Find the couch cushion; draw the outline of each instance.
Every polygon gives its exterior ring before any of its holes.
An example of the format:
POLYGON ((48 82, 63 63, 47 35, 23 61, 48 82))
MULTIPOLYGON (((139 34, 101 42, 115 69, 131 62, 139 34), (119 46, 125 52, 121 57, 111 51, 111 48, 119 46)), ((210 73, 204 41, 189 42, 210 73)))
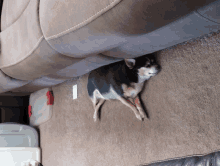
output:
POLYGON ((3 93, 19 87, 21 87, 29 83, 31 81, 27 81, 17 80, 8 76, 0 70, 0 93, 3 93))
POLYGON ((27 95, 28 93, 28 95, 32 93, 33 92, 46 88, 54 86, 61 83, 65 82, 68 79, 61 79, 53 78, 45 76, 42 77, 37 79, 36 79, 21 87, 18 87, 12 90, 11 91, 11 92, 16 94, 17 93, 25 93, 27 95))
MULTIPOLYGON (((208 2, 205 0, 195 2, 195 1, 188 0, 184 3, 180 0, 164 0, 160 1, 144 0, 99 0, 87 1, 83 0, 79 1, 75 0, 68 0, 64 1, 56 0, 41 0, 40 7, 40 18, 41 26, 44 36, 51 46, 59 52, 65 55, 75 57, 80 57, 85 56, 91 53, 98 53, 118 46, 128 42, 128 37, 133 37, 136 35, 141 35, 150 32, 163 26, 181 17, 202 6, 214 1, 214 0, 208 2)), ((124 58, 126 58, 125 54, 124 58)))
MULTIPOLYGON (((42 76, 55 72, 78 61, 82 59, 71 58, 60 54, 56 51, 51 48, 44 38, 42 32, 40 28, 39 17, 39 0, 34 0, 30 2, 21 15, 13 24, 4 30, 1 34, 1 44, 2 50, 0 58, 0 67, 4 73, 14 78, 22 80, 33 80, 42 76)), ((7 13, 6 17, 12 13, 7 13)), ((4 3, 8 2, 6 0, 4 3)))
POLYGON ((3 31, 8 27, 12 25, 21 15, 27 7, 30 1, 31 0, 4 0, 2 9, 1 18, 1 31, 3 31))
POLYGON ((144 166, 220 166, 220 153, 219 151, 204 155, 197 155, 185 157, 181 158, 171 159, 164 161, 157 162, 146 165, 144 166))
MULTIPOLYGON (((220 28, 220 23, 217 23, 212 21, 205 18, 195 11, 186 16, 175 21, 154 31, 140 36, 136 36, 128 38, 127 40, 128 42, 122 45, 107 51, 101 53, 108 56, 115 57, 113 56, 131 58, 140 56, 144 54, 147 54, 161 50, 178 44, 200 36, 206 34, 208 34, 212 32, 217 32, 220 28)), ((215 3, 208 7, 213 7, 215 3)))
POLYGON ((106 56, 100 53, 101 54, 95 54, 88 56, 90 57, 85 58, 79 62, 71 65, 55 73, 47 75, 48 76, 52 78, 58 79, 56 78, 65 79, 71 79, 69 78, 80 76, 90 72, 91 71, 99 67, 112 63, 123 60, 122 58, 114 58, 106 56))

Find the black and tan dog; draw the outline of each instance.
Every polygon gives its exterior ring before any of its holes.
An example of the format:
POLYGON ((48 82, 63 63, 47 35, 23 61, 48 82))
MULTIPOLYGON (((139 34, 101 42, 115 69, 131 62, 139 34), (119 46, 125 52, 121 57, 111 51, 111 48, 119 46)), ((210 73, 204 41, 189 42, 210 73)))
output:
POLYGON ((92 100, 95 112, 93 117, 96 122, 99 114, 99 109, 102 104, 107 100, 117 99, 127 106, 132 109, 138 119, 142 120, 147 117, 146 113, 140 103, 139 94, 143 88, 144 82, 154 76, 160 71, 160 67, 155 61, 153 54, 148 55, 132 59, 126 59, 123 61, 118 62, 105 66, 99 68, 94 70, 89 74, 87 88, 89 96, 92 100))

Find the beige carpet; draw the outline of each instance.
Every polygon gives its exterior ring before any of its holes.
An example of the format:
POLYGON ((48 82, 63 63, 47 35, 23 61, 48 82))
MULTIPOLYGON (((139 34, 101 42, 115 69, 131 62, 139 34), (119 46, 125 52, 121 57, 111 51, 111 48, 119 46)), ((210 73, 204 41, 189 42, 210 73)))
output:
POLYGON ((93 109, 92 104, 87 95, 86 87, 87 81, 87 75, 82 76, 78 81, 73 79, 53 88, 55 99, 52 119, 39 127, 42 152, 42 162, 44 166, 133 166, 170 158, 186 156, 196 154, 203 154, 220 149, 220 122, 219 118, 220 114, 220 45, 219 34, 213 34, 213 36, 175 47, 159 52, 158 57, 163 70, 156 76, 151 79, 146 85, 142 95, 143 101, 151 118, 142 122, 136 119, 132 111, 118 101, 112 102, 106 101, 102 108, 101 121, 96 123, 93 122, 93 109), (72 100, 72 86, 77 83, 78 85, 78 100, 72 100))

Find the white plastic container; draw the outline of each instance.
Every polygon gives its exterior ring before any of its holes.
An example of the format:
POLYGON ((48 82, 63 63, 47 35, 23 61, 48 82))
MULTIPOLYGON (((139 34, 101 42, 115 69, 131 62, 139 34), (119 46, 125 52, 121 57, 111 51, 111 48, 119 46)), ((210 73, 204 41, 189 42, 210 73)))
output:
POLYGON ((0 165, 3 166, 30 166, 28 165, 30 162, 31 166, 35 163, 38 162, 40 163, 40 148, 36 147, 0 147, 0 165))
POLYGON ((41 162, 41 151, 39 147, 38 138, 38 134, 36 130, 32 127, 27 125, 23 125, 18 123, 8 122, 10 123, 1 123, 0 126, 0 166, 26 166, 27 164, 31 164, 31 166, 35 163, 41 162))
POLYGON ((30 117, 30 125, 33 126, 37 126, 43 123, 44 123, 49 120, 52 116, 52 105, 53 101, 49 101, 49 100, 53 100, 53 97, 51 96, 48 97, 48 93, 52 92, 51 91, 51 88, 46 88, 35 92, 30 95, 30 100, 29 102, 31 107, 31 111, 32 113, 30 117))
POLYGON ((0 147, 39 147, 38 136, 38 134, 36 130, 32 127, 27 125, 23 125, 18 123, 12 123, 8 122, 6 123, 1 123, 0 126, 0 147))

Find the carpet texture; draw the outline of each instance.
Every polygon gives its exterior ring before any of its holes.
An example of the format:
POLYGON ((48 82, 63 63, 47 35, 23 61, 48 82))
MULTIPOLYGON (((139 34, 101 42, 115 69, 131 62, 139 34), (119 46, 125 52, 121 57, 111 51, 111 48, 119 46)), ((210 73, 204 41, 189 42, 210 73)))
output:
POLYGON ((49 121, 39 126, 42 152, 42 162, 44 166, 132 166, 139 165, 176 157, 181 157, 196 154, 205 154, 220 149, 220 123, 219 119, 220 113, 219 109, 220 103, 220 33, 214 33, 214 34, 161 51, 157 53, 158 59, 162 69, 160 73, 147 82, 141 97, 148 112, 150 118, 142 122, 137 120, 133 112, 127 107, 118 101, 106 101, 102 107, 101 120, 96 123, 93 122, 93 108, 92 103, 89 99, 86 89, 88 73, 78 79, 73 79, 59 85, 53 87, 54 96, 53 115, 49 121), (77 83, 78 87, 78 99, 72 100, 72 86, 77 83))

